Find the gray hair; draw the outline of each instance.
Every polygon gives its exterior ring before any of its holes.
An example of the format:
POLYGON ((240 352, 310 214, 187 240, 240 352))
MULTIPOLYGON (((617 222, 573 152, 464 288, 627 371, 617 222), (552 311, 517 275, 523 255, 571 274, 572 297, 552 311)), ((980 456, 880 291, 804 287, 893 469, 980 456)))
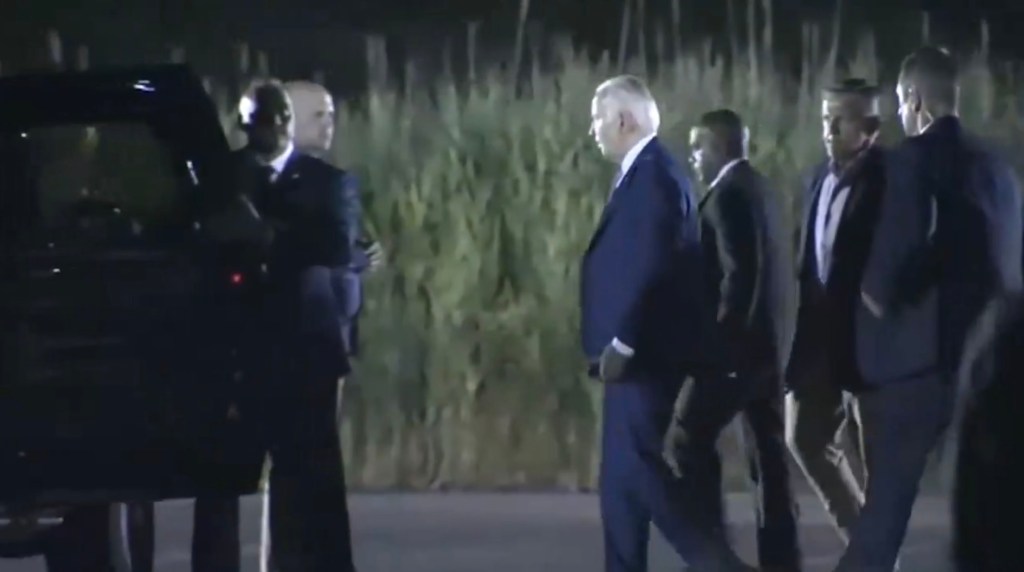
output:
POLYGON ((595 98, 600 101, 607 100, 614 101, 618 109, 629 111, 644 128, 656 133, 660 125, 660 115, 657 104, 651 92, 645 82, 636 76, 628 75, 620 75, 607 80, 598 86, 595 93, 595 98))

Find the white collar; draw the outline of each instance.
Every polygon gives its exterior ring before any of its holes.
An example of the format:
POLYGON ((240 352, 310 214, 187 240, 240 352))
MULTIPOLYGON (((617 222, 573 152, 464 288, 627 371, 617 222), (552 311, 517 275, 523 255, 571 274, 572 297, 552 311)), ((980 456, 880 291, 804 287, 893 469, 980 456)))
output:
POLYGON ((737 159, 733 159, 722 167, 717 175, 713 181, 708 185, 708 189, 715 187, 726 176, 730 170, 740 163, 741 163, 747 160, 744 158, 737 159))
POLYGON ((261 161, 263 163, 273 168, 274 172, 278 175, 280 175, 294 151, 294 144, 289 142, 284 151, 269 162, 261 161))
POLYGON ((634 164, 639 155, 643 150, 657 135, 657 133, 653 133, 638 141, 625 155, 620 165, 619 176, 620 181, 634 164))

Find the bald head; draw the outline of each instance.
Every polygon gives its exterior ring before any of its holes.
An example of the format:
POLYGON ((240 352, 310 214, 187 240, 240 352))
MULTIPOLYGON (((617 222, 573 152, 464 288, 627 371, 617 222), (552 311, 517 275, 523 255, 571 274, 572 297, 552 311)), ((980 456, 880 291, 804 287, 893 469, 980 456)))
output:
POLYGON ((292 81, 284 85, 293 103, 295 119, 295 144, 298 149, 314 155, 322 155, 328 153, 333 140, 335 124, 335 110, 333 98, 325 87, 309 81, 292 81))
POLYGON ((634 145, 647 136, 656 134, 660 125, 660 114, 655 99, 644 81, 634 76, 624 75, 607 80, 597 87, 592 103, 591 116, 591 132, 603 154, 610 159, 620 162, 634 145))

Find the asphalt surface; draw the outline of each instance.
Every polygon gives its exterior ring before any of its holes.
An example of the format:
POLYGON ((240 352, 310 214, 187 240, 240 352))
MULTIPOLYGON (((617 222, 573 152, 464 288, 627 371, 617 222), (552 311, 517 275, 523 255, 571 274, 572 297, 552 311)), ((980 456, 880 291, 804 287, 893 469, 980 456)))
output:
MULTIPOLYGON (((427 494, 361 494, 350 497, 357 562, 360 572, 600 572, 602 568, 602 546, 597 500, 593 495, 512 493, 504 494, 431 493, 427 494)), ((902 569, 912 571, 945 572, 948 537, 947 502, 938 496, 919 500, 902 556, 902 569)), ((157 514, 157 545, 156 568, 157 572, 189 572, 192 505, 185 500, 160 503, 157 514)), ((839 555, 840 544, 826 522, 820 503, 808 495, 800 498, 805 572, 830 572, 839 555)), ((754 561, 753 516, 748 495, 733 494, 728 498, 735 545, 745 559, 754 561)), ((258 572, 260 498, 246 497, 243 504, 243 559, 245 572, 258 572)), ((657 534, 652 535, 650 572, 679 571, 680 561, 657 534)), ((45 568, 40 558, 0 561, 0 572, 43 572, 45 568)))

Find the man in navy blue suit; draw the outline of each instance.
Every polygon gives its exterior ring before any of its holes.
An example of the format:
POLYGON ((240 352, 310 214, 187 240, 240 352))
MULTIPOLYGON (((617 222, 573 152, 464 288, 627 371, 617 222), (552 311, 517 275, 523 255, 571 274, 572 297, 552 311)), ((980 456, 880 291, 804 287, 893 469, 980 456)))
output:
MULTIPOLYGON (((296 124, 294 145, 298 151, 327 161, 332 146, 336 119, 333 98, 325 87, 309 81, 294 81, 284 84, 293 103, 296 124)), ((350 354, 357 354, 360 346, 358 323, 363 301, 363 275, 379 268, 384 263, 384 254, 379 243, 375 240, 363 236, 362 229, 357 229, 358 247, 352 253, 352 261, 347 269, 338 276, 340 289, 344 292, 346 322, 344 328, 350 354)))
POLYGON ((947 52, 927 46, 912 53, 902 65, 897 91, 901 121, 909 137, 891 156, 879 220, 862 282, 862 301, 856 317, 857 362, 866 387, 858 394, 870 480, 861 512, 850 533, 850 542, 837 571, 892 570, 902 543, 928 455, 950 421, 954 392, 953 380, 959 368, 965 339, 986 307, 1021 290, 1021 198, 1011 169, 965 132, 957 116, 959 88, 957 64, 947 52))
POLYGON ((698 570, 751 570, 733 554, 721 532, 700 525, 706 519, 695 512, 695 501, 684 480, 674 478, 662 457, 662 445, 672 417, 674 403, 685 376, 709 369, 711 317, 702 294, 702 264, 697 204, 685 174, 655 136, 660 122, 657 105, 645 84, 635 77, 621 75, 598 86, 592 104, 592 134, 605 157, 619 165, 609 199, 581 264, 581 340, 592 373, 604 383, 603 425, 600 494, 607 572, 641 572, 646 571, 650 523, 654 524, 686 562, 698 570))
MULTIPOLYGON (((266 293, 257 348, 249 358, 261 360, 256 370, 266 375, 252 390, 262 390, 257 414, 265 414, 272 466, 270 476, 270 527, 276 567, 282 572, 318 570, 354 572, 336 402, 340 379, 350 373, 347 348, 341 325, 346 308, 334 276, 350 266, 358 226, 359 208, 357 190, 345 173, 316 158, 294 151, 294 124, 291 101, 282 85, 271 82, 255 87, 242 110, 242 122, 250 143, 235 155, 239 199, 250 203, 268 229, 266 293)), ((193 540, 193 570, 227 572, 239 569, 238 498, 201 498, 197 499, 193 540)))

